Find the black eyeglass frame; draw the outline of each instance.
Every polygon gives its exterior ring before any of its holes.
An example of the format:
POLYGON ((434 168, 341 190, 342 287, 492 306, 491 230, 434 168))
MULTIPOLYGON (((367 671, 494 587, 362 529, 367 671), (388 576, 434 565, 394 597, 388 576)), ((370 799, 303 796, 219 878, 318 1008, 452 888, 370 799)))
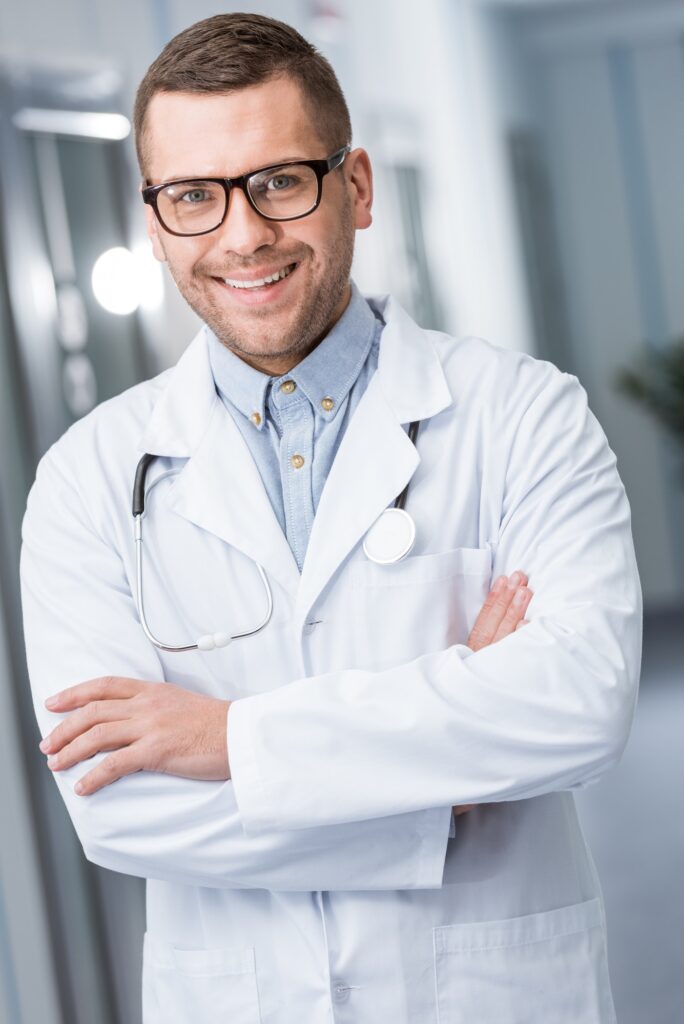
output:
POLYGON ((151 206, 159 223, 165 231, 179 237, 195 237, 216 231, 224 222, 228 213, 231 189, 236 187, 242 190, 250 205, 258 215, 267 220, 281 222, 301 219, 313 213, 319 207, 322 196, 322 182, 325 175, 341 166, 346 156, 351 150, 351 146, 347 144, 325 159, 304 160, 284 162, 259 168, 234 178, 210 177, 180 179, 146 187, 141 190, 143 202, 151 206), (257 206, 248 189, 248 181, 255 175, 281 168, 307 166, 315 172, 317 180, 317 198, 311 208, 304 213, 291 217, 274 217, 264 214, 257 206), (159 211, 157 203, 158 193, 172 185, 189 184, 195 183, 214 183, 222 185, 225 195, 225 208, 221 220, 213 227, 204 231, 187 233, 175 231, 166 225, 159 211))

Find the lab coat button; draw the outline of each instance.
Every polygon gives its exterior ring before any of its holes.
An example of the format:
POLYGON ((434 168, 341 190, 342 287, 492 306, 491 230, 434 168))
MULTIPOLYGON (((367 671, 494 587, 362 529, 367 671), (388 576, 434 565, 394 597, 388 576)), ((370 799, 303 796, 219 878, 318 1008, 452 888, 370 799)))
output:
POLYGON ((333 997, 336 1002, 341 1002, 346 1001, 349 997, 349 987, 340 982, 336 982, 333 987, 333 997))

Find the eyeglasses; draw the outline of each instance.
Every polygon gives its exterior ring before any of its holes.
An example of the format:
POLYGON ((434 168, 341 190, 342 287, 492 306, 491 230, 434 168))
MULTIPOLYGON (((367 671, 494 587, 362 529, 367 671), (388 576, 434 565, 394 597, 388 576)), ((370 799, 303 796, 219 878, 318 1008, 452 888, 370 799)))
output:
POLYGON ((267 220, 282 221, 296 220, 312 213, 320 205, 323 176, 340 166, 350 149, 349 144, 325 159, 298 161, 264 167, 234 178, 191 178, 150 186, 142 190, 143 201, 152 207, 160 224, 169 233, 181 236, 203 235, 217 229, 223 222, 227 214, 231 189, 236 187, 242 190, 253 209, 267 220))

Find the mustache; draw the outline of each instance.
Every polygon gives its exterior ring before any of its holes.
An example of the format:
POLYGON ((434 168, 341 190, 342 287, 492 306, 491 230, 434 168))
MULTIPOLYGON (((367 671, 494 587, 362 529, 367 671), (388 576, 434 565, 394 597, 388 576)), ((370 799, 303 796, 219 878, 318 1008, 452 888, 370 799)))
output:
POLYGON ((294 263, 300 263, 311 250, 307 246, 305 251, 299 250, 293 253, 274 251, 269 253, 265 251, 255 258, 237 263, 223 264, 220 268, 208 263, 198 262, 194 271, 199 274, 223 278, 228 277, 235 271, 249 271, 267 266, 282 267, 288 266, 294 263))

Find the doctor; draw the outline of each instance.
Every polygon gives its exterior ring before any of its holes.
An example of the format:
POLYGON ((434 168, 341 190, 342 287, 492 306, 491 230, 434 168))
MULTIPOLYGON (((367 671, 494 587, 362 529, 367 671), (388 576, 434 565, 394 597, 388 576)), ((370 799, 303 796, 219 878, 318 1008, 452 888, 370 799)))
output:
POLYGON ((103 404, 69 430, 41 461, 25 516, 22 579, 27 656, 42 745, 87 857, 103 867, 148 878, 143 988, 144 1024, 229 1021, 233 1024, 428 1024, 607 1024, 615 1020, 608 979, 602 892, 576 816, 573 793, 616 764, 628 737, 639 675, 641 600, 626 498, 612 453, 576 378, 528 355, 420 329, 391 297, 364 299, 349 278, 355 231, 371 225, 372 178, 368 154, 352 147, 347 108, 331 67, 291 27, 255 15, 226 14, 199 23, 174 38, 149 69, 137 93, 135 125, 152 249, 205 325, 173 368, 103 404), (363 553, 368 531, 408 484, 405 507, 417 529, 412 551, 395 564, 377 564, 363 553), (144 614, 155 643, 141 628, 131 493, 141 454, 150 454, 144 528, 144 614), (200 636, 252 634, 210 651, 195 646, 200 636), (263 629, 267 601, 261 565, 274 603, 263 629))

